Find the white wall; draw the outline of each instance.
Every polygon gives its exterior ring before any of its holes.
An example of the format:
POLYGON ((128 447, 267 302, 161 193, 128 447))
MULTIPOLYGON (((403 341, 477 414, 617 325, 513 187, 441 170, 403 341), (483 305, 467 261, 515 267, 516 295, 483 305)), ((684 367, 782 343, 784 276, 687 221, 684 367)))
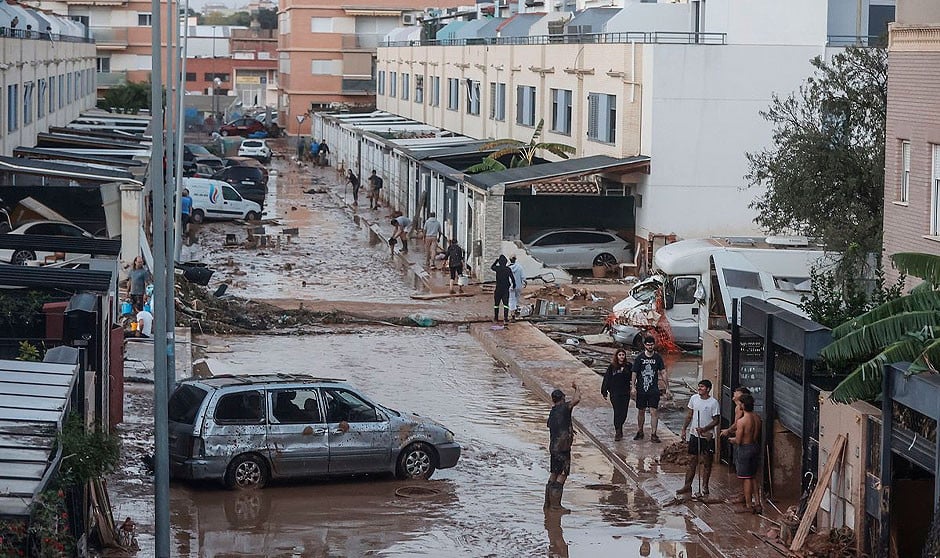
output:
POLYGON ((727 32, 727 43, 732 44, 750 44, 825 45, 827 35, 827 3, 822 0, 709 0, 705 5, 704 30, 708 32, 727 32))
POLYGON ((758 150, 769 144, 771 128, 758 112, 768 107, 773 93, 783 96, 796 89, 811 71, 810 58, 823 54, 823 46, 808 47, 742 46, 709 47, 677 45, 646 45, 645 62, 644 121, 655 125, 644 125, 643 153, 652 156, 651 173, 637 191, 642 195, 642 207, 637 209, 637 235, 645 236, 649 233, 674 233, 685 239, 716 234, 756 234, 760 232, 753 222, 755 212, 747 206, 761 191, 745 188, 746 152, 758 150))
POLYGON ((686 32, 691 31, 690 20, 690 4, 675 4, 629 3, 616 15, 609 20, 606 27, 606 32, 653 31, 663 31, 686 32))

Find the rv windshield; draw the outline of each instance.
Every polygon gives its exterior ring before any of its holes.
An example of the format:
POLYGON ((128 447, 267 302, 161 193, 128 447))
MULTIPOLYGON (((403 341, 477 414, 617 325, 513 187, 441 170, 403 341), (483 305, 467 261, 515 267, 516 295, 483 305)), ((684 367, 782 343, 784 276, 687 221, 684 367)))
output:
POLYGON ((646 281, 635 286, 631 292, 631 297, 638 301, 638 302, 645 303, 655 300, 656 292, 660 287, 662 285, 658 282, 652 281, 646 281))

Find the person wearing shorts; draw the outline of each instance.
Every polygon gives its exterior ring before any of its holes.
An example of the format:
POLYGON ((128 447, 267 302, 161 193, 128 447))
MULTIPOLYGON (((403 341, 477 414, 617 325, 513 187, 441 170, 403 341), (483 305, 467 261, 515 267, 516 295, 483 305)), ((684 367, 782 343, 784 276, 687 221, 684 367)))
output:
POLYGON ((762 512, 761 502, 755 490, 756 476, 758 471, 761 453, 759 441, 761 426, 761 417, 754 412, 754 397, 750 393, 741 395, 739 399, 743 413, 741 417, 736 423, 735 434, 728 441, 735 445, 734 460, 737 477, 742 480, 744 497, 743 501, 744 507, 735 511, 740 513, 750 511, 758 514, 762 512))
POLYGON ((560 511, 565 510, 561 505, 565 480, 570 473, 571 459, 571 450, 574 433, 572 418, 572 410, 580 401, 580 392, 577 384, 573 381, 572 386, 574 393, 570 401, 566 400, 565 394, 559 389, 555 389, 551 395, 553 405, 546 423, 550 431, 550 478, 546 485, 544 509, 560 511))
POLYGON ((688 411, 681 432, 681 437, 684 441, 691 424, 693 429, 688 439, 688 453, 694 457, 689 462, 684 485, 676 494, 679 496, 692 493, 692 484, 700 462, 703 466, 703 471, 700 477, 701 496, 709 496, 709 482, 713 462, 715 430, 720 421, 720 409, 718 401, 709 395, 713 385, 710 380, 704 379, 698 383, 698 393, 690 398, 688 405, 688 411))
POLYGON ((664 382, 664 392, 668 397, 668 376, 663 359, 655 349, 655 339, 651 336, 646 336, 644 340, 644 351, 635 357, 632 370, 635 381, 634 387, 637 410, 637 432, 633 439, 640 440, 644 438, 644 433, 646 410, 649 409, 651 420, 651 432, 650 441, 654 443, 661 443, 657 433, 658 421, 658 409, 660 401, 660 380, 664 382))

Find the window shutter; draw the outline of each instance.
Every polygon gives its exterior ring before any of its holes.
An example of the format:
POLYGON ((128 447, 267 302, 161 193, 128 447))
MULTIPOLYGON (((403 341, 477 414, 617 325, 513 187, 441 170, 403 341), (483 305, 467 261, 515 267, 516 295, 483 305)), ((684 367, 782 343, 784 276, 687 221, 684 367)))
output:
POLYGON ((589 138, 598 139, 598 124, 599 110, 598 95, 594 94, 589 94, 588 99, 588 130, 587 134, 589 138))
MULTIPOLYGON (((933 181, 940 180, 940 145, 933 145, 932 175, 933 181)), ((908 154, 906 168, 910 168, 909 157, 909 152, 908 154)))
POLYGON ((522 86, 517 86, 516 103, 516 122, 520 124, 524 123, 524 100, 525 88, 522 86))
POLYGON ((490 101, 489 112, 489 119, 495 119, 496 113, 496 97, 497 85, 495 82, 489 84, 489 97, 490 101))

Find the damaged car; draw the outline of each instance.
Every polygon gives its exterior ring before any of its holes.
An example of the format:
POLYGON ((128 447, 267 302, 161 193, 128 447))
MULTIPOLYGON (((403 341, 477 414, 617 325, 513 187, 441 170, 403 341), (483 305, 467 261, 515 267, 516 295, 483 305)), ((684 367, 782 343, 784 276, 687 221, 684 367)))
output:
POLYGON ((429 479, 437 469, 455 467, 462 449, 454 439, 454 433, 435 421, 415 414, 401 412, 371 401, 344 381, 296 374, 239 375, 225 375, 179 382, 169 401, 170 470, 172 478, 219 481, 231 489, 261 488, 273 479, 346 475, 369 473, 391 473, 403 479, 429 479))

